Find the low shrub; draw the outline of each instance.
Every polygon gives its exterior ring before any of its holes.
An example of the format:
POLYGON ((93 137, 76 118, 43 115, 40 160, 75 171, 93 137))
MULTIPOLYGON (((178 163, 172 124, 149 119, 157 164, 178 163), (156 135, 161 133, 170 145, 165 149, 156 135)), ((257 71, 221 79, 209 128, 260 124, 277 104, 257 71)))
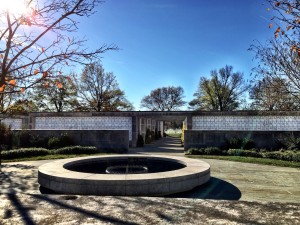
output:
POLYGON ((72 139, 69 134, 66 133, 62 133, 59 139, 60 139, 60 143, 61 147, 72 146, 74 143, 72 139))
POLYGON ((62 133, 59 137, 55 137, 55 136, 49 138, 48 143, 48 148, 51 149, 64 148, 62 147, 72 146, 73 144, 73 142, 70 136, 66 133, 62 133))
POLYGON ((289 161, 300 162, 300 152, 292 151, 276 151, 272 152, 267 152, 263 153, 264 157, 267 158, 281 160, 289 161))
POLYGON ((53 151, 51 151, 53 155, 54 154, 93 154, 101 152, 99 151, 98 151, 96 147, 92 146, 67 146, 69 147, 65 147, 57 149, 53 151))
POLYGON ((293 159, 292 161, 296 162, 300 162, 300 152, 296 152, 295 154, 294 152, 293 159))
POLYGON ((24 148, 32 147, 31 146, 31 141, 30 143, 31 137, 31 136, 28 130, 23 130, 19 132, 19 145, 24 148))
POLYGON ((267 152, 263 153, 263 156, 266 158, 275 159, 282 160, 282 152, 278 151, 274 151, 272 152, 267 152))
POLYGON ((248 138, 232 138, 228 140, 227 141, 227 148, 230 149, 242 149, 247 150, 255 148, 255 143, 252 139, 248 138))
POLYGON ((206 148, 191 148, 187 150, 185 154, 188 155, 205 155, 205 151, 203 150, 206 148))
POLYGON ((254 149, 255 150, 250 150, 234 149, 229 149, 227 153, 229 155, 233 156, 237 156, 254 157, 259 158, 263 157, 262 153, 258 152, 254 149))
POLYGON ((61 147, 60 143, 60 139, 56 137, 51 137, 52 138, 49 138, 48 143, 48 147, 49 149, 53 149, 60 148, 61 147))
POLYGON ((2 150, 11 149, 13 142, 13 134, 10 126, 6 126, 5 124, 0 122, 0 150, 2 150))
POLYGON ((226 151, 224 151, 217 147, 208 147, 206 148, 193 148, 187 149, 189 150, 185 153, 188 155, 222 155, 226 154, 226 151))
POLYGON ((37 156, 44 156, 49 154, 49 150, 48 150, 44 148, 23 148, 19 149, 6 151, 2 151, 2 159, 12 159, 21 158, 37 156))
POLYGON ((144 141, 143 136, 139 134, 137 140, 136 146, 139 147, 143 147, 144 145, 144 141))
POLYGON ((223 155, 223 153, 221 149, 217 147, 208 147, 204 149, 204 151, 206 154, 207 155, 223 155))
POLYGON ((145 144, 150 144, 152 142, 151 133, 150 129, 148 129, 146 130, 145 139, 145 144))

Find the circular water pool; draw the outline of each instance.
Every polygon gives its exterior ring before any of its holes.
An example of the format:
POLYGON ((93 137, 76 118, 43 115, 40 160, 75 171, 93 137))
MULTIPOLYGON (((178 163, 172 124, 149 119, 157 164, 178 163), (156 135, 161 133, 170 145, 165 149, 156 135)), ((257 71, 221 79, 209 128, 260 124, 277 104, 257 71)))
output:
POLYGON ((103 156, 66 159, 60 160, 45 164, 39 167, 38 176, 38 181, 41 186, 49 189, 58 193, 69 194, 104 195, 133 196, 162 196, 187 191, 207 182, 210 178, 210 167, 208 163, 199 160, 182 157, 154 155, 109 155, 103 156))

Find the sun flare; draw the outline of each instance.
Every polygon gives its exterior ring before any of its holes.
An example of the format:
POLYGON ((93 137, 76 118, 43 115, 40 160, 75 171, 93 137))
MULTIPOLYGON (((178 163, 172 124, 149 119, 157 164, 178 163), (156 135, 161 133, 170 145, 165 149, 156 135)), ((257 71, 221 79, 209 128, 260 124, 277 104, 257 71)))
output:
POLYGON ((29 10, 26 3, 28 1, 22 0, 0 0, 1 1, 0 6, 0 12, 7 11, 12 15, 16 16, 16 17, 27 14, 29 11, 29 10))

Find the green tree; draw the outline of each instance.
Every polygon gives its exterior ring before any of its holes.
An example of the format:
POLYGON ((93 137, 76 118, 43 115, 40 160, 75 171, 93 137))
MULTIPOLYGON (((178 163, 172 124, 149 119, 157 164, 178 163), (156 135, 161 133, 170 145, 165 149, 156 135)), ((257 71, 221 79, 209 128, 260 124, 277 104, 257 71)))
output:
POLYGON ((105 72, 102 65, 98 62, 95 62, 85 66, 79 79, 75 75, 76 84, 78 91, 79 109, 89 111, 98 111, 96 112, 105 111, 114 111, 133 110, 133 105, 126 99, 124 91, 120 89, 115 75, 111 72, 105 72))
POLYGON ((184 92, 183 88, 179 86, 177 87, 171 86, 167 86, 169 87, 163 87, 152 90, 150 94, 144 97, 141 101, 141 107, 148 109, 152 111, 170 111, 177 110, 181 107, 185 105, 186 103, 187 102, 183 101, 184 96, 184 92))
POLYGON ((249 87, 246 83, 243 78, 243 73, 237 72, 233 72, 233 66, 226 66, 223 68, 219 69, 218 73, 216 70, 211 71, 211 78, 209 79, 201 76, 198 88, 194 95, 196 98, 192 100, 189 104, 191 108, 198 110, 206 110, 231 111, 237 109, 241 103, 242 97, 249 87))
POLYGON ((74 110, 78 105, 77 96, 77 87, 69 76, 65 77, 66 76, 59 76, 54 79, 44 79, 41 83, 36 86, 35 92, 31 94, 31 98, 38 107, 39 111, 53 111, 57 112, 70 111, 74 110))

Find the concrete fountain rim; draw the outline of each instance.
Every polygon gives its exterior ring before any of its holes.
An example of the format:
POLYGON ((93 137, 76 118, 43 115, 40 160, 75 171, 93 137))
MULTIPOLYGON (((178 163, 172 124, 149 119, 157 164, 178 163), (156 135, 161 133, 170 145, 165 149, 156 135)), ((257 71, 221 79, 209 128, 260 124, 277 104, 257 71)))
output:
MULTIPOLYGON (((210 164, 200 160, 177 156, 157 155, 127 154, 124 155, 114 155, 92 156, 76 158, 71 158, 59 160, 44 164, 38 168, 38 181, 40 185, 60 193, 81 194, 87 194, 106 195, 99 186, 105 186, 109 187, 118 186, 126 189, 130 186, 146 185, 149 190, 151 185, 155 188, 155 184, 168 184, 172 190, 172 184, 176 190, 175 184, 183 186, 179 191, 187 191, 208 181, 210 177, 210 164), (77 172, 69 170, 64 167, 65 165, 78 164, 82 163, 113 159, 117 159, 134 158, 134 157, 151 158, 155 159, 175 161, 184 164, 186 167, 180 169, 163 172, 138 174, 101 174, 77 172), (84 186, 92 190, 87 191, 82 188, 84 186), (189 182, 192 185, 188 185, 189 182)), ((118 192, 107 195, 137 195, 150 196, 146 194, 121 194, 124 192, 118 192)), ((156 195, 164 195, 167 193, 162 193, 160 194, 153 194, 156 195)))

